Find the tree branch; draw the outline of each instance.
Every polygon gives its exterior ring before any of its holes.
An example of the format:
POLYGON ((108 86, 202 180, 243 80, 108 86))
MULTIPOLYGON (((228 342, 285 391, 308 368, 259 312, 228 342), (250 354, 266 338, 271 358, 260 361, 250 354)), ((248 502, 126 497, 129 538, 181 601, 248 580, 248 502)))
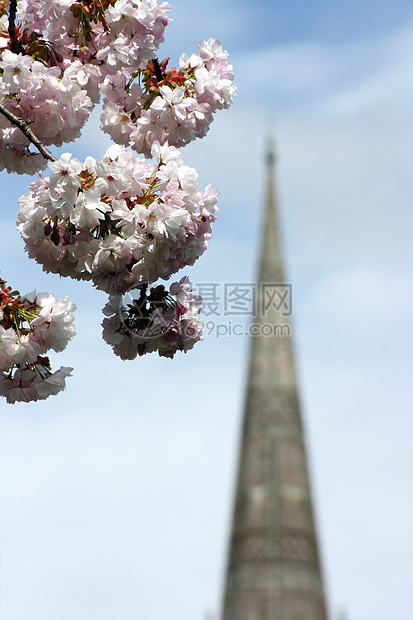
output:
POLYGON ((43 156, 46 159, 53 162, 57 160, 35 135, 31 129, 29 128, 29 124, 34 121, 29 120, 27 121, 23 119, 18 117, 14 114, 5 108, 3 104, 0 103, 0 113, 4 115, 14 126, 18 127, 27 138, 39 151, 43 156))
POLYGON ((10 0, 9 16, 8 21, 8 30, 11 42, 11 47, 13 52, 17 54, 22 53, 23 55, 25 51, 23 47, 17 37, 16 31, 15 24, 17 9, 17 0, 10 0))

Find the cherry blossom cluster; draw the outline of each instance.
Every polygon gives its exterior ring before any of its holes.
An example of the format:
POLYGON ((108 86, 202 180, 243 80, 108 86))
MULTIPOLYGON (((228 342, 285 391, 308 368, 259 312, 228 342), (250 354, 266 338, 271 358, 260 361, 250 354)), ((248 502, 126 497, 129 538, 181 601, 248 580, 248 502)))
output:
MULTIPOLYGON (((7 14, 0 18, 0 98, 6 108, 20 118, 30 123, 32 130, 44 145, 60 145, 78 138, 83 126, 100 95, 99 86, 107 74, 125 73, 130 74, 153 57, 164 37, 164 30, 169 20, 167 14, 171 7, 166 3, 160 4, 154 0, 20 0, 18 7, 19 21, 13 39, 10 35, 7 14)), ((6 168, 9 172, 32 173, 46 167, 41 156, 31 151, 26 137, 6 119, 2 118, 0 124, 0 169, 6 168)))
MULTIPOLYGON (((0 0, 0 170, 40 175, 19 202, 17 225, 29 256, 42 265, 44 271, 88 281, 111 296, 104 310, 103 337, 122 360, 157 351, 160 356, 172 358, 177 351, 187 351, 203 338, 203 324, 200 319, 201 299, 193 295, 186 276, 166 289, 156 281, 169 278, 185 266, 193 264, 208 248, 217 211, 218 191, 209 185, 201 191, 195 169, 185 164, 177 148, 206 135, 216 111, 230 106, 236 91, 228 55, 218 40, 199 41, 197 53, 181 56, 177 67, 168 68, 169 57, 159 62, 156 54, 169 21, 170 4, 156 0, 0 0), (115 142, 99 161, 89 156, 83 163, 67 152, 57 159, 47 148, 75 140, 102 94, 104 98, 100 126, 115 142), (137 158, 128 148, 149 158, 137 158), (48 164, 52 174, 41 174, 48 164), (125 303, 125 294, 133 301, 125 303)), ((73 316, 74 304, 35 292, 23 297, 0 280, 0 392, 9 402, 38 400, 61 391, 72 369, 64 367, 53 373, 46 353, 50 348, 60 352, 74 335, 73 316)))
MULTIPOLYGON (((81 73, 87 75, 79 61, 74 62, 63 71, 58 67, 48 67, 29 56, 14 53, 7 49, 1 54, 0 65, 0 98, 5 101, 7 109, 20 118, 33 120, 31 127, 43 144, 60 146, 64 142, 71 141, 80 136, 81 130, 94 105, 86 90, 80 84, 81 73)), ((28 139, 17 127, 13 127, 5 117, 0 116, 0 169, 22 173, 32 173, 46 168, 47 162, 41 154, 30 152, 28 139)))
POLYGON ((164 40, 164 31, 169 21, 168 14, 171 6, 166 2, 161 4, 154 0, 26 0, 19 6, 19 18, 25 25, 21 27, 23 44, 36 47, 40 38, 47 43, 49 49, 56 56, 56 60, 64 66, 70 65, 77 56, 82 62, 94 65, 98 69, 99 81, 108 73, 115 74, 126 69, 132 71, 154 56, 159 46, 164 40))
POLYGON ((155 59, 151 59, 143 70, 136 70, 131 77, 125 72, 114 75, 107 75, 101 89, 105 97, 101 119, 101 129, 110 135, 115 142, 129 146, 133 149, 148 156, 155 141, 166 143, 179 147, 185 145, 197 137, 201 138, 205 136, 213 119, 214 112, 219 109, 228 108, 232 102, 236 89, 233 79, 232 66, 228 64, 228 53, 222 49, 220 41, 211 39, 198 42, 198 52, 189 57, 184 53, 179 59, 179 69, 173 68, 167 70, 168 58, 160 63, 155 59))
POLYGON ((178 350, 186 352, 192 348, 196 342, 203 339, 203 324, 200 318, 200 313, 202 306, 202 301, 200 297, 193 294, 187 277, 183 277, 179 282, 172 283, 168 292, 162 284, 150 289, 151 294, 147 295, 147 285, 142 286, 140 290, 140 296, 125 308, 121 296, 111 296, 103 311, 106 317, 103 321, 103 339, 112 346, 114 353, 124 360, 133 360, 139 355, 157 351, 159 356, 172 358, 178 350))
MULTIPOLYGON (((31 129, 44 145, 60 146, 79 137, 82 128, 102 92, 105 98, 100 127, 118 144, 129 145, 138 152, 149 156, 154 141, 181 147, 196 138, 205 136, 216 110, 229 107, 236 90, 227 54, 219 41, 212 39, 198 42, 198 52, 189 57, 183 53, 179 61, 179 69, 173 68, 167 71, 167 59, 160 63, 156 60, 156 51, 163 40, 170 7, 168 3, 159 4, 156 0, 19 0, 19 21, 13 40, 10 36, 7 14, 0 19, 0 98, 8 110, 31 125, 31 129)), ((30 174, 45 167, 45 162, 40 155, 31 151, 27 137, 2 116, 0 120, 0 169, 30 174)))
POLYGON ((204 191, 200 191, 195 169, 185 165, 178 150, 171 146, 155 143, 151 152, 157 163, 151 163, 134 155, 121 146, 112 145, 99 162, 89 156, 83 164, 67 153, 49 166, 55 173, 30 184, 30 191, 19 200, 18 228, 25 242, 29 256, 42 265, 44 270, 77 279, 91 280, 96 287, 112 295, 120 295, 145 283, 152 283, 160 278, 167 279, 183 267, 193 264, 205 250, 211 236, 211 225, 216 219, 218 192, 209 186, 204 191))
POLYGON ((5 397, 10 404, 19 401, 27 402, 44 399, 65 389, 65 379, 71 374, 72 368, 62 367, 57 372, 52 373, 49 358, 44 355, 51 349, 58 352, 63 351, 71 338, 75 336, 74 317, 75 304, 66 300, 55 299, 51 294, 33 292, 22 297, 17 291, 11 291, 11 287, 7 287, 5 281, 0 279, 0 395, 5 397))

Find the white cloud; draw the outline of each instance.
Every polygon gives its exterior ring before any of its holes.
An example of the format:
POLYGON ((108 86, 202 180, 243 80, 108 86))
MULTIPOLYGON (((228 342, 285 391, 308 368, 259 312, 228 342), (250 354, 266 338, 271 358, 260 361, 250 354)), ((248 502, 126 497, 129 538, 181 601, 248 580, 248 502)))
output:
POLYGON ((407 115, 411 106, 412 92, 410 74, 411 60, 413 52, 412 38, 413 24, 408 22, 396 32, 339 47, 332 45, 327 47, 315 42, 290 45, 276 45, 245 54, 236 54, 233 60, 238 85, 243 99, 267 110, 274 109, 280 113, 293 110, 319 115, 323 118, 353 118, 358 114, 371 114, 375 109, 397 120, 401 110, 407 115))
MULTIPOLYGON (((356 79, 352 85, 348 85, 329 97, 322 106, 323 110, 326 114, 344 118, 362 114, 375 115, 377 119, 383 114, 394 121, 400 120, 400 114, 409 115, 413 101, 413 89, 409 78, 413 53, 413 24, 407 24, 396 34, 394 33, 370 44, 370 54, 372 61, 369 73, 361 79, 356 79)), ((354 59, 356 77, 360 69, 355 62, 364 55, 363 50, 359 50, 354 59)))

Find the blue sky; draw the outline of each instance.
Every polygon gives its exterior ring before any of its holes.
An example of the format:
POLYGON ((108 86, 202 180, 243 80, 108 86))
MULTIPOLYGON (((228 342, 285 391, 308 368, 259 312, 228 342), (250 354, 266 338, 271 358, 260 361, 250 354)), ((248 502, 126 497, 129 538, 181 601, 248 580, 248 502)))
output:
MULTIPOLYGON (((250 282, 255 275, 263 194, 263 154, 269 125, 275 135, 279 159, 277 171, 286 269, 294 291, 293 331, 331 619, 346 610, 348 620, 411 620, 413 611, 410 583, 413 568, 412 485, 412 343, 413 281, 412 252, 412 113, 413 9, 410 1, 319 2, 209 2, 174 2, 162 52, 176 62, 181 52, 191 53, 199 38, 218 37, 230 53, 240 91, 233 108, 218 115, 207 137, 183 149, 184 160, 197 168, 201 184, 211 183, 221 189, 219 217, 208 253, 186 272, 194 282, 250 282)), ((14 225, 17 198, 26 191, 28 178, 2 174, 1 275, 23 292, 47 290, 77 302, 77 337, 54 363, 76 367, 66 392, 43 403, 11 406, 0 404, 0 608, 2 620, 102 620, 147 618, 151 620, 218 619, 229 525, 248 348, 248 338, 209 336, 191 352, 172 361, 150 357, 121 363, 100 338, 100 311, 107 298, 84 283, 71 282, 48 275, 26 257, 14 225)), ((96 115, 79 141, 65 148, 83 159, 89 153, 99 158, 110 143, 99 131, 96 115)))
POLYGON ((340 44, 376 35, 380 32, 390 31, 408 17, 412 17, 413 10, 410 2, 401 0, 390 4, 384 0, 362 0, 364 2, 335 0, 314 0, 310 2, 302 0, 275 2, 254 2, 254 11, 250 10, 252 5, 244 0, 238 3, 226 3, 227 6, 231 4, 234 12, 240 7, 249 16, 244 33, 248 46, 252 41, 254 48, 259 48, 263 41, 280 44, 288 44, 292 42, 312 42, 340 44), (248 32, 251 38, 247 38, 248 32))

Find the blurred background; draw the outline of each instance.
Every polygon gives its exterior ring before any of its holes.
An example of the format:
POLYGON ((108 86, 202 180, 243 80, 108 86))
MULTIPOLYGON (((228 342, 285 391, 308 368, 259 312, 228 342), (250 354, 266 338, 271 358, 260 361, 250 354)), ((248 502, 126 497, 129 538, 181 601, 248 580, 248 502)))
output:
MULTIPOLYGON (((195 266, 184 271, 196 285, 252 282, 255 278, 264 191, 264 151, 270 126, 276 141, 280 208, 286 269, 294 294, 293 329, 318 526, 331 620, 412 620, 411 576, 413 572, 413 481, 412 356, 413 266, 412 262, 413 12, 412 0, 330 0, 228 1, 175 0, 160 57, 170 56, 175 66, 181 52, 192 53, 199 39, 220 38, 230 55, 240 93, 231 109, 217 114, 207 138, 183 148, 184 162, 197 168, 202 187, 211 182, 221 190, 219 216, 209 249, 195 266)), ((26 191, 30 178, 2 175, 0 264, 2 276, 23 294, 36 288, 76 302, 77 336, 64 353, 52 357, 53 367, 74 366, 65 392, 37 404, 0 405, 0 616, 2 620, 219 620, 248 354, 247 336, 218 336, 216 329, 206 330, 205 341, 171 361, 151 356, 123 363, 102 340, 100 322, 106 295, 85 284, 46 274, 25 255, 15 224, 18 197, 26 191)), ((83 160, 88 154, 100 158, 110 143, 100 131, 97 110, 79 141, 62 148, 83 160)), ((250 317, 225 317, 221 307, 221 324, 248 322, 250 317)))

